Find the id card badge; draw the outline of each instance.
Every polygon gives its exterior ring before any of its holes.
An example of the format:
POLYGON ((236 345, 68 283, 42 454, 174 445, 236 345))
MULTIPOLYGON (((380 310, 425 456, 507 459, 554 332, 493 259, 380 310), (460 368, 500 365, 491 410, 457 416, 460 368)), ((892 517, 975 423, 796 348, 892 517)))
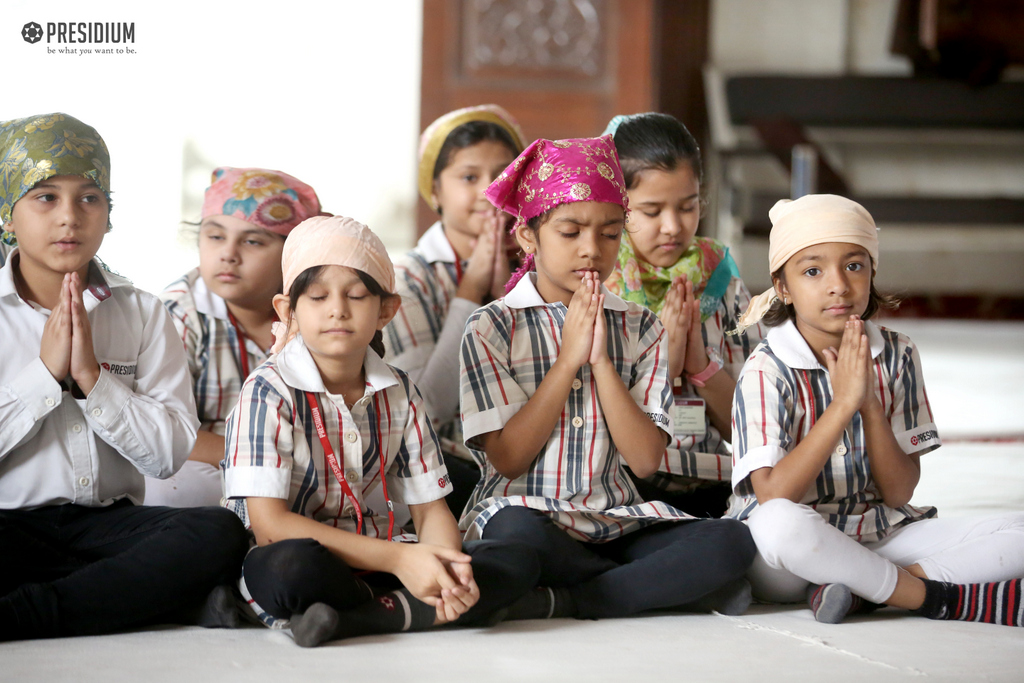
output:
POLYGON ((676 395, 672 409, 672 417, 675 436, 692 436, 703 437, 706 428, 705 417, 705 400, 698 397, 684 397, 676 395))

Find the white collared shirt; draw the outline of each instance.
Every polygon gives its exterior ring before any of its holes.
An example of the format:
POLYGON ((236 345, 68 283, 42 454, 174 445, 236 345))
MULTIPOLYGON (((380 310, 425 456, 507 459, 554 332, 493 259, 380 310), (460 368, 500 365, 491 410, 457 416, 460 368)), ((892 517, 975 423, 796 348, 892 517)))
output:
MULTIPOLYGON (((389 366, 368 348, 364 362, 366 393, 349 408, 342 397, 327 392, 317 367, 300 334, 249 376, 227 421, 225 470, 225 504, 249 526, 245 497, 267 497, 287 500, 291 511, 348 531, 357 531, 357 506, 364 519, 362 534, 387 539, 389 521, 386 508, 370 508, 369 496, 381 485, 381 472, 385 473, 388 499, 411 506, 440 499, 452 491, 446 468, 440 459, 436 436, 424 411, 421 396, 406 374, 389 366), (357 501, 346 496, 328 463, 312 419, 306 392, 315 393, 331 448, 357 501)), ((396 526, 394 540, 415 540, 414 536, 402 535, 396 526)))
MULTIPOLYGON (((737 498, 728 515, 744 520, 757 505, 749 475, 758 468, 773 467, 804 439, 832 401, 832 388, 828 370, 822 366, 792 320, 770 330, 745 364, 737 384, 733 408, 734 455, 732 481, 737 498)), ((864 424, 858 411, 835 446, 830 459, 800 502, 811 506, 837 528, 860 541, 877 540, 899 523, 935 516, 935 508, 906 505, 896 509, 885 506, 870 473, 864 424)), ((906 336, 868 321, 865 325, 873 361, 875 390, 902 451, 923 455, 941 446, 925 391, 918 350, 906 336)))
MULTIPOLYGON (((664 502, 643 502, 627 474, 622 459, 607 427, 590 366, 585 364, 577 373, 556 428, 526 473, 511 481, 499 473, 482 452, 477 452, 484 463, 482 478, 469 501, 461 523, 468 539, 479 538, 491 517, 504 507, 518 505, 547 512, 554 522, 579 541, 604 542, 659 521, 690 518, 664 502)), ((462 417, 467 446, 474 437, 501 429, 529 401, 558 356, 567 307, 562 302, 546 303, 536 289, 534 272, 527 274, 505 298, 478 309, 468 321, 462 347, 462 417)), ((660 429, 672 435, 670 412, 672 401, 664 329, 654 313, 637 304, 624 301, 602 287, 609 357, 637 405, 660 429)))
POLYGON ((250 373, 266 360, 268 354, 255 342, 244 335, 240 337, 229 317, 227 305, 224 299, 210 291, 196 268, 166 288, 159 296, 167 309, 185 349, 201 429, 221 435, 225 433, 225 419, 235 404, 243 382, 240 360, 240 347, 245 349, 250 373))
POLYGON ((31 508, 69 503, 95 507, 107 505, 125 496, 140 504, 144 496, 144 475, 165 479, 182 466, 193 446, 198 424, 183 350, 167 312, 155 296, 135 289, 129 281, 103 270, 94 262, 90 274, 90 288, 82 295, 92 330, 94 352, 101 367, 100 378, 86 399, 77 399, 49 373, 39 356, 42 333, 50 312, 26 302, 18 295, 12 275, 17 249, 0 271, 0 327, 5 357, 0 367, 0 509, 31 508))

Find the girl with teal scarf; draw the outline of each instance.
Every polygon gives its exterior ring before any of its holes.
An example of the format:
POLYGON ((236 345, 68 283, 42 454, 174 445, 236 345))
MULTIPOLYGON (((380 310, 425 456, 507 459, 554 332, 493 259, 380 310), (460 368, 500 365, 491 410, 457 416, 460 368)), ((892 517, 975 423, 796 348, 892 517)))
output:
POLYGON ((727 247, 714 239, 696 236, 700 216, 702 171, 699 147, 683 124, 667 114, 650 113, 615 117, 605 132, 613 135, 624 174, 631 208, 616 267, 605 286, 622 298, 642 304, 658 314, 667 331, 670 374, 675 382, 676 408, 673 415, 675 437, 666 452, 660 472, 644 480, 635 480, 644 500, 661 500, 693 514, 718 517, 725 512, 731 491, 730 420, 735 379, 747 357, 763 336, 759 325, 731 337, 724 332, 734 329, 750 298, 727 247))

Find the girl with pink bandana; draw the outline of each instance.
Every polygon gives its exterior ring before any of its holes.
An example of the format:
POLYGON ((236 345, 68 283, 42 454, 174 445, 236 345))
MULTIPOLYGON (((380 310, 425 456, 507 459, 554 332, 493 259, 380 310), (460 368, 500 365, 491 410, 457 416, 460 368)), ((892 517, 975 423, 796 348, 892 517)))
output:
POLYGON ((201 426, 194 449, 182 469, 168 480, 147 479, 146 504, 185 507, 219 504, 221 496, 220 461, 224 458, 224 422, 246 377, 266 359, 272 341, 271 326, 276 319, 272 304, 273 297, 281 291, 281 253, 288 233, 304 219, 321 214, 320 202, 312 187, 283 172, 267 169, 222 167, 215 170, 205 194, 198 238, 200 266, 183 276, 160 295, 184 344, 201 426))
POLYGON ((462 523, 467 538, 514 540, 535 548, 542 564, 538 587, 510 609, 508 618, 565 617, 595 618, 624 616, 652 608, 685 607, 740 613, 749 605, 749 589, 742 577, 755 552, 747 530, 732 520, 696 519, 660 501, 643 502, 622 465, 626 463, 641 477, 656 472, 672 433, 671 401, 664 328, 650 310, 611 294, 601 283, 610 275, 617 256, 628 203, 620 166, 610 135, 595 139, 539 140, 528 147, 487 190, 487 197, 500 209, 516 216, 515 235, 528 257, 509 283, 506 296, 477 310, 469 320, 462 346, 462 416, 465 441, 485 462, 483 477, 470 499, 462 523))
POLYGON ((452 490, 421 395, 406 373, 383 362, 382 328, 394 317, 402 300, 395 293, 395 272, 381 241, 364 225, 344 217, 314 217, 300 224, 286 241, 283 257, 284 292, 273 299, 280 320, 272 357, 250 375, 228 420, 225 466, 225 502, 252 531, 254 545, 244 563, 240 588, 248 606, 271 628, 290 627, 298 645, 308 647, 343 637, 421 629, 444 623, 487 623, 500 610, 530 589, 537 577, 537 558, 527 549, 513 544, 479 541, 463 544, 458 527, 443 498, 452 490), (396 524, 393 502, 408 504, 416 535, 396 524), (373 497, 379 491, 384 501, 378 505, 373 497))

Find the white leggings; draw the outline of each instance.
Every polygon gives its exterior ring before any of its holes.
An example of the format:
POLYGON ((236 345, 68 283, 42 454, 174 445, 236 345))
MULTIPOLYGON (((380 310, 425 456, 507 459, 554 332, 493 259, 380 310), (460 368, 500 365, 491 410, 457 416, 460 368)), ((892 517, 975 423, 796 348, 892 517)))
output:
POLYGON ((843 583, 854 593, 873 602, 883 603, 895 590, 898 568, 917 563, 930 579, 956 583, 981 583, 1024 577, 1024 511, 988 517, 921 520, 897 529, 880 541, 860 543, 832 526, 810 507, 783 499, 774 499, 757 507, 746 521, 759 552, 748 574, 755 598, 768 602, 798 602, 803 600, 808 584, 843 583))

